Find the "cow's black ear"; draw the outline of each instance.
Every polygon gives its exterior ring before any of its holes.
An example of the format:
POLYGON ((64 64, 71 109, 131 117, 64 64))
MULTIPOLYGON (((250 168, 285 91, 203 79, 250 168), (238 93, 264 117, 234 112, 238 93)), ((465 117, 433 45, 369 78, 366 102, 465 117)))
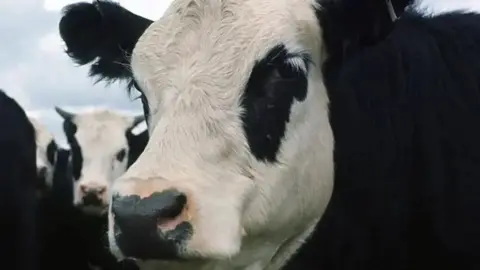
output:
POLYGON ((59 23, 59 29, 60 35, 66 46, 66 52, 77 64, 82 65, 91 64, 89 75, 97 78, 97 82, 101 80, 108 82, 112 82, 118 79, 130 79, 131 75, 129 66, 131 53, 140 36, 153 21, 137 15, 122 7, 117 3, 111 1, 101 0, 97 0, 92 3, 82 2, 68 5, 63 8, 62 17, 59 23))

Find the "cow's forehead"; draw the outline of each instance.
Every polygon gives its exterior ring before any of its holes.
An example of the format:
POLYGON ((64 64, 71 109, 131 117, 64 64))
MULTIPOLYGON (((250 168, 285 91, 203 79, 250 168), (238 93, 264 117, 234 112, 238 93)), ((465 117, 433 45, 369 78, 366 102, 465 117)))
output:
POLYGON ((290 50, 308 50, 308 48, 318 48, 318 41, 314 38, 319 36, 319 31, 311 1, 307 0, 220 0, 206 1, 178 0, 173 2, 162 18, 155 22, 147 29, 139 40, 133 52, 132 66, 136 79, 140 80, 142 84, 154 85, 153 89, 166 89, 172 87, 176 88, 195 79, 204 78, 213 81, 221 80, 225 83, 222 87, 238 86, 244 83, 255 61, 260 59, 273 47, 279 44, 283 44, 290 50), (180 71, 184 76, 170 76, 172 71, 180 71), (313 35, 306 32, 318 31, 313 35))
POLYGON ((80 129, 93 127, 102 128, 100 127, 107 128, 119 128, 124 129, 129 126, 131 120, 127 117, 108 110, 97 110, 92 112, 81 113, 77 114, 75 118, 75 123, 78 127, 80 129))
POLYGON ((77 127, 76 137, 79 143, 83 147, 90 145, 94 147, 102 146, 102 149, 112 148, 112 151, 116 151, 118 147, 125 145, 126 141, 125 133, 132 120, 125 116, 107 110, 97 111, 77 114, 75 118, 75 123, 77 127))

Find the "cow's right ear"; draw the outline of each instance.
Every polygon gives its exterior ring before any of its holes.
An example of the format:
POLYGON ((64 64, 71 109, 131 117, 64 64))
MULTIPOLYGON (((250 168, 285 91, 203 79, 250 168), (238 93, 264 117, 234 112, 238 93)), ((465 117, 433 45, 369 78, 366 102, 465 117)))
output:
POLYGON ((111 1, 101 0, 97 0, 92 3, 88 3, 84 2, 68 5, 63 8, 62 17, 59 23, 59 29, 60 35, 67 47, 66 52, 77 64, 82 65, 91 64, 89 75, 96 78, 97 82, 103 80, 109 83, 119 79, 131 79, 130 62, 130 57, 135 45, 139 38, 147 28, 153 21, 137 15, 122 7, 117 3, 111 1))

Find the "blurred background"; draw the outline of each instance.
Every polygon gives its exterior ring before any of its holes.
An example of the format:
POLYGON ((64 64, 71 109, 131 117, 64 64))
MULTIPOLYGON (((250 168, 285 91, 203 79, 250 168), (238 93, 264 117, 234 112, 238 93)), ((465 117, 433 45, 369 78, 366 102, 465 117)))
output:
MULTIPOLYGON (((89 110, 93 108, 110 108, 122 111, 129 114, 142 114, 140 100, 134 100, 136 94, 134 90, 132 96, 128 96, 123 85, 116 83, 107 87, 103 82, 93 85, 93 79, 87 77, 88 67, 76 67, 65 53, 63 45, 58 33, 58 24, 62 6, 79 1, 55 0, 0 0, 0 31, 3 35, 0 44, 0 86, 7 94, 16 99, 29 115, 39 118, 55 136, 59 144, 67 148, 61 125, 61 119, 52 108, 56 105, 73 112, 89 110)), ((153 20, 158 19, 172 0, 118 0, 120 4, 133 12, 153 20)), ((419 6, 436 13, 448 10, 468 9, 480 11, 480 0, 421 0, 419 6)))

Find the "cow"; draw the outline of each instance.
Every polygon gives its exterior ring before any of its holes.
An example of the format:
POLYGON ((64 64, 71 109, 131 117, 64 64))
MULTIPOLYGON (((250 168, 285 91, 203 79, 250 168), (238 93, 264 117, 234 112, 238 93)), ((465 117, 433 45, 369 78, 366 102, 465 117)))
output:
POLYGON ((480 231, 480 136, 480 63, 480 14, 462 11, 428 14, 407 0, 174 0, 161 18, 154 22, 133 13, 113 2, 99 0, 92 3, 82 2, 66 6, 59 24, 59 31, 70 57, 79 65, 90 65, 90 76, 109 82, 121 79, 141 94, 151 139, 137 161, 112 185, 108 235, 111 250, 119 258, 135 258, 142 269, 267 269, 320 269, 324 270, 367 269, 479 269, 480 231))
POLYGON ((37 231, 39 247, 39 257, 38 270, 61 269, 65 268, 71 270, 137 270, 136 266, 129 260, 118 262, 108 249, 108 244, 105 232, 107 227, 107 216, 100 217, 87 214, 73 204, 74 181, 72 173, 71 150, 60 147, 56 150, 55 164, 52 185, 38 201, 37 214, 37 231))
POLYGON ((8 264, 11 269, 28 270, 36 270, 37 260, 37 245, 35 229, 36 225, 35 219, 36 199, 35 193, 37 176, 36 169, 36 152, 35 131, 24 110, 17 102, 2 90, 0 90, 0 124, 3 128, 0 134, 0 202, 2 214, 0 229, 0 249, 5 260, 2 265, 8 264))
POLYGON ((122 115, 110 110, 100 109, 82 113, 72 113, 55 106, 56 111, 63 119, 63 129, 72 153, 72 173, 74 180, 74 204, 86 213, 99 216, 105 214, 109 203, 109 187, 113 181, 126 171, 129 158, 135 158, 131 155, 139 156, 138 149, 131 154, 132 144, 137 148, 146 147, 146 141, 140 141, 147 139, 141 134, 136 136, 131 130, 144 120, 144 116, 130 116, 122 115))
POLYGON ((29 119, 35 129, 36 133, 36 143, 37 147, 36 152, 36 156, 37 172, 38 180, 37 184, 38 186, 37 190, 41 195, 47 189, 51 188, 52 184, 54 171, 56 154, 58 149, 58 146, 52 133, 48 130, 46 126, 37 119, 31 116, 30 115, 29 119))

